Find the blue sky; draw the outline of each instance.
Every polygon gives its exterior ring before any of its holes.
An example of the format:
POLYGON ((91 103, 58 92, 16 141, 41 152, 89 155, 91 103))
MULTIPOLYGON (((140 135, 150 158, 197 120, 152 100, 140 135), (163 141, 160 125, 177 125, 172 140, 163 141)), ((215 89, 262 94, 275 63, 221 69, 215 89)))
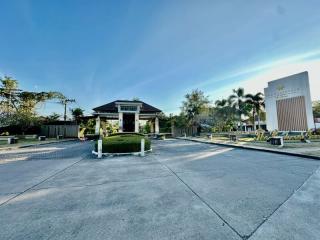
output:
MULTIPOLYGON (((312 66, 312 75, 311 86, 318 86, 317 68, 320 72, 320 4, 319 0, 297 1, 293 0, 247 1, 219 1, 145 0, 135 1, 39 0, 30 1, 16 0, 1 1, 0 27, 0 76, 9 75, 19 80, 22 88, 30 90, 53 90, 60 91, 70 98, 74 98, 78 101, 73 107, 80 106, 86 110, 86 114, 90 114, 92 108, 116 99, 130 99, 137 97, 162 109, 167 113, 178 112, 184 94, 195 88, 199 88, 209 94, 212 100, 225 96, 234 87, 242 86, 249 78, 253 83, 245 85, 248 91, 255 90, 263 91, 266 84, 258 76, 272 72, 274 68, 292 64, 292 72, 308 67, 309 62, 312 66)), ((39 110, 46 113, 63 111, 62 107, 56 104, 48 103, 39 110)))

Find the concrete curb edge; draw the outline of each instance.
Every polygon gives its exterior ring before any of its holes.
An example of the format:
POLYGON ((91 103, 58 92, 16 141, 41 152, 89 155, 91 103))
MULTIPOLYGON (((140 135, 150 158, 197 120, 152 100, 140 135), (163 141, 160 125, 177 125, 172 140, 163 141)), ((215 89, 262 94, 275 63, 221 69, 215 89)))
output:
MULTIPOLYGON (((141 152, 130 152, 126 153, 102 153, 103 156, 111 157, 116 156, 123 156, 132 155, 137 156, 141 154, 141 152)), ((98 152, 97 152, 93 150, 92 149, 92 154, 97 156, 98 154, 98 152)), ((152 152, 152 148, 150 149, 145 151, 145 153, 149 153, 152 152)))
POLYGON ((316 160, 320 160, 320 157, 295 153, 280 151, 269 149, 264 149, 251 147, 245 146, 240 146, 229 144, 213 142, 207 142, 205 141, 180 137, 182 138, 177 137, 176 139, 184 140, 189 141, 207 144, 218 145, 228 147, 238 148, 243 149, 256 151, 260 151, 273 153, 292 156, 303 158, 306 158, 316 160))
POLYGON ((34 147, 39 146, 52 144, 59 143, 74 141, 76 141, 79 139, 67 139, 69 140, 64 140, 48 142, 42 143, 32 144, 17 146, 12 147, 8 147, 0 148, 0 153, 1 151, 12 150, 24 148, 34 147))

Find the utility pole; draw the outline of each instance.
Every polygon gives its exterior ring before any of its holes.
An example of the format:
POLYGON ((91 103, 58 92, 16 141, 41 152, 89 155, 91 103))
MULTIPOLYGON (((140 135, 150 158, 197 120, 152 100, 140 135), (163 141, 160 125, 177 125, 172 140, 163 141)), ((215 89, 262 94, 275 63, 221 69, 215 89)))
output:
POLYGON ((62 99, 61 102, 64 106, 64 119, 65 123, 67 119, 67 105, 68 103, 72 103, 75 102, 75 99, 69 99, 65 98, 67 99, 62 99))
POLYGON ((75 102, 75 99, 71 99, 65 98, 61 100, 61 102, 64 106, 64 139, 66 136, 66 128, 67 112, 67 105, 68 103, 72 103, 75 102))

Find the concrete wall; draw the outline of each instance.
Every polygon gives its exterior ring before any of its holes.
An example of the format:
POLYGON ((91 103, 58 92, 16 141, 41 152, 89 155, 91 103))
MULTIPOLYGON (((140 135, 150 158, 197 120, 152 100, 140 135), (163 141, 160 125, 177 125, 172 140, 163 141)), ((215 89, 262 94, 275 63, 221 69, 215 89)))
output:
POLYGON ((304 96, 305 100, 306 120, 308 129, 314 128, 314 123, 313 118, 311 97, 310 92, 308 72, 304 72, 272 81, 268 83, 268 87, 264 89, 265 98, 265 102, 267 129, 270 131, 277 129, 279 129, 278 122, 277 108, 276 105, 277 100, 287 99, 294 97, 304 96))

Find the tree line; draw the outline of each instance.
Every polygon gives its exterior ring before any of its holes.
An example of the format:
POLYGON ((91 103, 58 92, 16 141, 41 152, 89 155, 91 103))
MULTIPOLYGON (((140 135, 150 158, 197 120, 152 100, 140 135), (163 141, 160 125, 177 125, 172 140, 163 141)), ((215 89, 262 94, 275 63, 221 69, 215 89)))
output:
MULTIPOLYGON (((206 125, 211 128, 211 131, 218 132, 225 132, 235 130, 242 130, 244 121, 252 124, 253 130, 261 129, 261 121, 266 121, 265 102, 263 93, 259 92, 253 94, 251 93, 246 93, 243 88, 232 89, 232 94, 224 99, 216 100, 213 104, 203 91, 196 89, 184 96, 184 100, 182 103, 180 114, 175 116, 171 115, 169 118, 174 125, 180 128, 186 128, 186 127, 206 125)), ((312 101, 313 117, 316 119, 320 119, 320 101, 312 101)))
MULTIPOLYGON (((19 88, 19 82, 11 77, 6 76, 0 79, 0 127, 9 126, 13 126, 18 125, 27 128, 31 126, 37 125, 39 122, 54 121, 59 119, 61 115, 54 113, 48 117, 39 116, 37 112, 37 107, 46 102, 50 100, 54 100, 59 103, 65 106, 64 115, 64 120, 66 120, 66 109, 67 103, 76 101, 69 99, 61 93, 56 91, 49 91, 47 92, 43 91, 39 92, 23 90, 19 88)), ((75 118, 83 115, 83 110, 79 108, 71 109, 73 117, 75 118)))
POLYGON ((211 127, 213 131, 228 131, 241 129, 245 120, 250 121, 253 125, 253 130, 256 130, 256 120, 258 123, 258 127, 260 129, 261 121, 265 120, 264 103, 264 95, 260 92, 253 94, 250 93, 246 94, 243 88, 232 89, 232 94, 228 97, 223 99, 217 100, 212 104, 212 103, 203 91, 196 89, 185 95, 185 100, 182 102, 181 113, 177 116, 172 117, 176 127, 188 127, 205 125, 211 127))

